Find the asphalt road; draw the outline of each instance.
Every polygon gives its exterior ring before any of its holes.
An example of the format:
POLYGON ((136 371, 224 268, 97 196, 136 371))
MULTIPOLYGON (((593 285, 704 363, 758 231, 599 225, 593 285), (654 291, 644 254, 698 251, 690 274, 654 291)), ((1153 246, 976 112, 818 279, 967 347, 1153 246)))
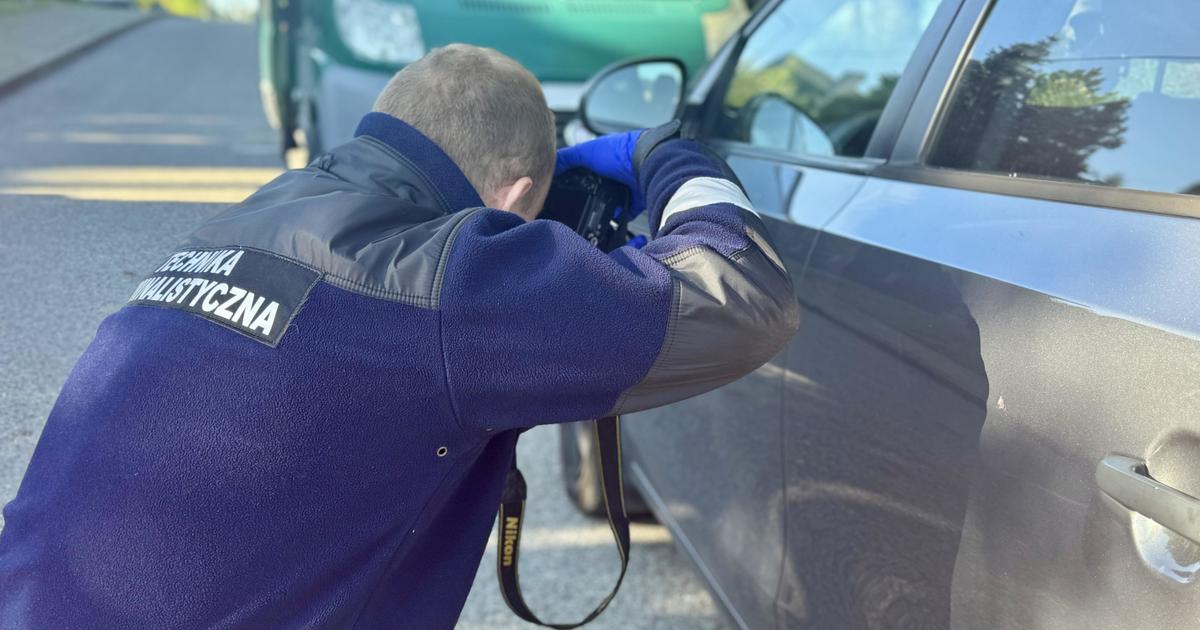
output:
MULTIPOLYGON (((12 498, 57 392, 102 318, 120 307, 139 279, 197 224, 274 174, 277 167, 273 137, 258 103, 254 33, 252 27, 163 19, 138 28, 0 100, 0 337, 0 503, 12 498)), ((583 616, 607 591, 619 568, 607 525, 581 517, 569 504, 559 482, 556 427, 532 430, 521 439, 520 456, 530 487, 529 516, 522 554, 522 574, 528 603, 548 620, 568 622, 583 616)), ((632 559, 623 590, 593 628, 707 629, 727 627, 724 619, 665 530, 657 525, 634 525, 632 559)), ((489 545, 458 627, 468 629, 530 628, 507 612, 495 584, 493 547, 489 545)))

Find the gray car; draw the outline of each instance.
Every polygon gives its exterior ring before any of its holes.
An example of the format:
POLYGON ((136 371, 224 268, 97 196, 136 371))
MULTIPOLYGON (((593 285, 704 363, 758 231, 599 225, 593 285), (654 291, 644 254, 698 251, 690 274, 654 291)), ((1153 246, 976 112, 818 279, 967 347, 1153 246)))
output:
MULTIPOLYGON (((655 125, 649 104, 605 95, 641 80, 649 102, 668 76, 681 91, 686 134, 706 141, 728 160, 773 233, 804 311, 801 328, 785 351, 754 374, 704 396, 624 418, 627 478, 674 537, 737 625, 748 628, 1074 628, 1197 627, 1200 612, 1200 419, 1200 3, 1190 0, 784 0, 766 3, 692 82, 669 60, 634 61, 597 75, 584 101, 581 124, 593 133, 655 125)), ((568 487, 583 509, 595 511, 592 447, 574 426, 563 430, 568 487)))

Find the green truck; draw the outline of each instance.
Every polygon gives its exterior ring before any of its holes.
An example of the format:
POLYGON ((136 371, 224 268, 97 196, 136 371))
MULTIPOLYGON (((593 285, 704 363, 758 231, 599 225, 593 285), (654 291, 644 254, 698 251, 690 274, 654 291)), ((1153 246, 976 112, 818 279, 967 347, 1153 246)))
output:
POLYGON ((259 20, 260 89, 267 118, 280 132, 280 151, 302 146, 311 155, 349 139, 360 116, 370 110, 375 97, 393 73, 434 47, 460 42, 496 48, 520 61, 541 80, 549 103, 562 125, 575 114, 584 81, 606 64, 629 57, 669 56, 681 59, 693 72, 706 61, 747 16, 747 0, 334 0, 263 0, 259 20))

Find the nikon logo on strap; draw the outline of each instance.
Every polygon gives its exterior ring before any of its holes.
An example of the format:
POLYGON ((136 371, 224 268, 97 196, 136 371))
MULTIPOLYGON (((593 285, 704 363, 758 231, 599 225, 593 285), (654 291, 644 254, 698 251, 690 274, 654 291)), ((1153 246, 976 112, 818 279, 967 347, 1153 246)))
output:
POLYGON ((520 519, 517 517, 505 517, 503 537, 501 565, 505 567, 511 566, 513 561, 514 552, 520 529, 520 519))
POLYGON ((279 343, 291 320, 299 311, 309 292, 320 276, 318 272, 303 265, 270 253, 247 248, 231 247, 180 250, 171 255, 158 269, 139 284, 129 299, 129 304, 171 308, 185 311, 226 327, 273 347, 279 343))
POLYGON ((598 617, 606 608, 618 591, 628 566, 630 547, 629 519, 626 515, 622 488, 619 417, 608 417, 591 422, 596 435, 606 510, 621 562, 620 574, 614 587, 595 609, 582 620, 574 623, 550 623, 541 620, 530 610, 523 597, 518 576, 518 564, 521 527, 527 492, 527 488, 523 475, 517 467, 515 452, 506 478, 499 511, 499 523, 503 530, 498 540, 497 573, 502 597, 510 609, 519 617, 528 622, 557 630, 569 630, 586 624, 598 617))

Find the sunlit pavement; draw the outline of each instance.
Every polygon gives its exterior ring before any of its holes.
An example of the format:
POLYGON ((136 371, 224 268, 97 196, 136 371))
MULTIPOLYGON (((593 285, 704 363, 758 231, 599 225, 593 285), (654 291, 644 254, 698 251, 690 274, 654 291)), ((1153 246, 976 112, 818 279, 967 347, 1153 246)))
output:
POLYGON ((184 167, 90 167, 47 167, 27 169, 11 169, 0 172, 0 194, 31 195, 57 195, 80 200, 183 202, 233 203, 246 197, 248 193, 279 174, 279 169, 274 167, 252 168, 184 167))
MULTIPOLYGON (((144 25, 0 100, 0 502, 12 498, 57 391, 104 316, 120 307, 141 276, 158 263, 196 224, 242 198, 278 173, 274 134, 266 125, 258 102, 254 34, 250 27, 165 19, 144 25)), ((522 552, 522 577, 528 603, 548 621, 571 621, 583 616, 607 593, 619 567, 607 524, 583 518, 570 507, 560 483, 555 427, 527 432, 520 447, 522 465, 530 485, 529 517, 522 552)), ((726 623, 663 527, 634 525, 632 562, 621 593, 593 628, 724 629, 726 623)), ((489 545, 459 626, 470 630, 531 628, 508 613, 495 585, 494 550, 489 545)))
POLYGON ((139 11, 134 7, 108 4, 38 0, 0 0, 0 81, 0 92, 9 88, 90 45, 97 43, 153 16, 139 11))

